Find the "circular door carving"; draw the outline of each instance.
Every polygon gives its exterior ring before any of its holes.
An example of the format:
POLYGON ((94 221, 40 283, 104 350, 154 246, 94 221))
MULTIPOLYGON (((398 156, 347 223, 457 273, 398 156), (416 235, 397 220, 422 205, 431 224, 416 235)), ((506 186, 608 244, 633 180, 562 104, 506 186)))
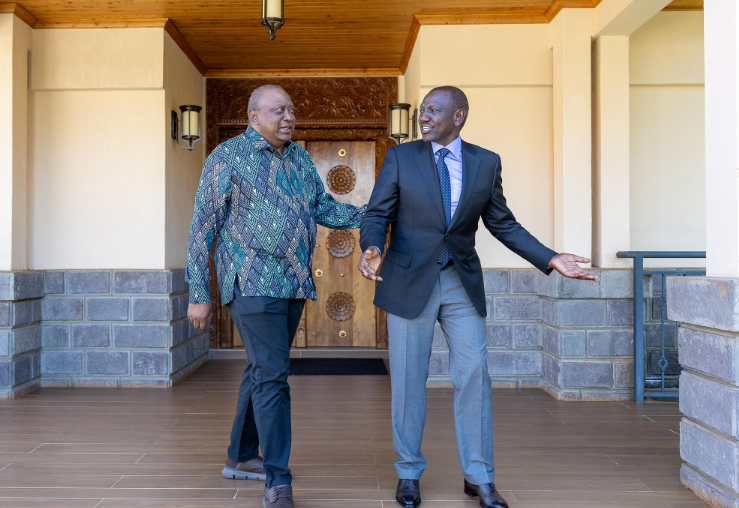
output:
POLYGON ((342 258, 349 256, 354 251, 355 239, 351 232, 342 230, 337 230, 329 233, 327 240, 327 247, 330 254, 335 257, 342 258))
POLYGON ((344 321, 349 319, 353 316, 355 309, 355 303, 351 295, 343 292, 337 292, 330 296, 326 304, 326 311, 329 316, 336 321, 344 321))
POLYGON ((347 166, 341 165, 337 165, 330 170, 327 176, 327 182, 331 191, 337 194, 346 194, 352 191, 356 183, 356 176, 352 169, 347 166))

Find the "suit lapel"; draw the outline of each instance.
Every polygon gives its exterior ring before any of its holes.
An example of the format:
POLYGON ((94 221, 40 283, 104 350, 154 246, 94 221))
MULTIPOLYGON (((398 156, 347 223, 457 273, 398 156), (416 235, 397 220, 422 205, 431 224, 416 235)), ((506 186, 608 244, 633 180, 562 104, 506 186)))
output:
POLYGON ((459 201, 449 229, 455 226, 455 225, 464 211, 464 209, 472 193, 480 164, 480 160, 466 142, 463 141, 462 158, 463 168, 462 189, 459 201))
POLYGON ((414 158, 419 171, 434 204, 440 216, 443 223, 446 224, 440 186, 437 171, 434 164, 434 157, 431 151, 430 143, 423 143, 419 145, 419 149, 414 158))

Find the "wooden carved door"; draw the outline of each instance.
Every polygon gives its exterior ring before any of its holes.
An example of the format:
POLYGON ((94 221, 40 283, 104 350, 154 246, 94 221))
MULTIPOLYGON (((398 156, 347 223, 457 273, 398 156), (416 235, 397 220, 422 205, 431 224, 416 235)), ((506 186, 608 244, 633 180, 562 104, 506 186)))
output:
MULTIPOLYGON (((363 278, 356 267, 362 254, 359 242, 359 230, 338 231, 319 226, 313 260, 314 279, 317 287, 318 302, 307 301, 305 315, 306 346, 343 346, 376 347, 377 343, 375 308, 373 304, 375 283, 363 278)), ((327 191, 338 201, 359 206, 368 203, 375 181, 375 141, 353 142, 308 142, 307 147, 327 191)))

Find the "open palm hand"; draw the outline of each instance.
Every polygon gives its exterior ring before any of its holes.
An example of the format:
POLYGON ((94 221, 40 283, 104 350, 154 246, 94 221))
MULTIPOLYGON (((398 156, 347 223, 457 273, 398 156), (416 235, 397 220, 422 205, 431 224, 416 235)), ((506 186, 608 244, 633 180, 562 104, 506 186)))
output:
POLYGON ((548 266, 552 268, 566 277, 582 280, 590 280, 598 283, 598 277, 587 272, 580 267, 577 263, 590 263, 590 259, 567 253, 561 253, 554 256, 550 261, 548 266))

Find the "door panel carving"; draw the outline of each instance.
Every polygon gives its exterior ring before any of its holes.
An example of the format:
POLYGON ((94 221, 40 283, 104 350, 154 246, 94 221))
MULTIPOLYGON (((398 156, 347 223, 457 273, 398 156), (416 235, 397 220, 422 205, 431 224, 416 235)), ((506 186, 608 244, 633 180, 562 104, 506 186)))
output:
MULTIPOLYGON (((375 283, 364 279, 358 271, 357 267, 361 253, 358 230, 345 230, 337 231, 318 226, 317 242, 313 260, 313 271, 321 270, 323 276, 315 278, 319 302, 307 302, 306 310, 307 346, 354 346, 373 347, 377 346, 376 327, 376 311, 373 305, 375 283)), ((329 175, 339 167, 346 168, 344 172, 353 171, 352 187, 343 184, 349 180, 343 179, 339 189, 347 192, 333 194, 337 201, 358 205, 367 204, 374 185, 374 142, 308 142, 307 148, 322 179, 331 182, 329 175), (340 150, 344 150, 344 156, 340 156, 340 150)))

